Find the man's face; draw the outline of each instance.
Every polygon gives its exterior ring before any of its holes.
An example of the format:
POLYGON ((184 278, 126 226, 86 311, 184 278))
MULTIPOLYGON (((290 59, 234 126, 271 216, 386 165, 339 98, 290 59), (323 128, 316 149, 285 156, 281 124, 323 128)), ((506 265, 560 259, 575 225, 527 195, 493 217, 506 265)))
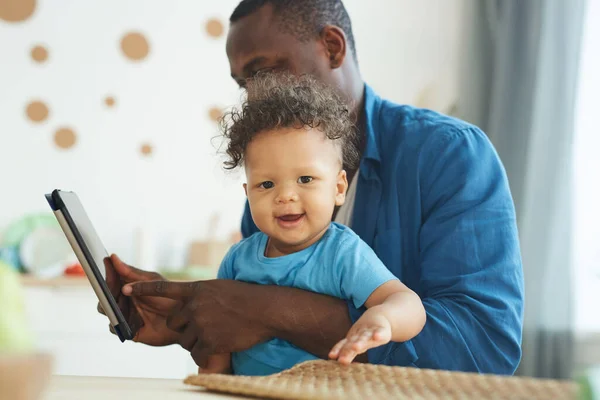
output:
POLYGON ((231 25, 228 35, 226 48, 232 76, 241 87, 245 87, 245 80, 254 76, 257 72, 280 71, 288 71, 296 75, 309 74, 327 84, 334 85, 333 76, 326 49, 322 41, 317 39, 301 42, 289 33, 282 33, 279 28, 279 20, 273 13, 272 5, 267 4, 248 16, 244 17, 231 25))

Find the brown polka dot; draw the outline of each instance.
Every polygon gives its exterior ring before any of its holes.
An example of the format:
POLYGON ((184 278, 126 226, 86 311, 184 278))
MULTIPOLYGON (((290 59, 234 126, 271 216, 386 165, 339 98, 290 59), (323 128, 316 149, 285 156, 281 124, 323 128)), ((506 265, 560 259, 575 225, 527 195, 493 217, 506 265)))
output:
POLYGON ((147 39, 141 33, 135 32, 132 32, 125 34, 121 40, 121 48, 123 52, 126 57, 132 60, 138 61, 146 58, 149 52, 149 45, 147 39))
POLYGON ((206 24, 205 28, 208 35, 214 38, 217 38, 223 35, 224 29, 224 27, 221 21, 217 19, 213 18, 214 19, 209 19, 206 24))
POLYGON ((23 21, 27 19, 32 15, 35 10, 36 6, 36 0, 0 0, 0 19, 10 22, 19 22, 23 21))
POLYGON ((55 132, 54 139, 56 146, 62 149, 68 149, 74 146, 77 140, 76 134, 71 128, 60 128, 55 132))
POLYGON ((140 149, 141 154, 145 156, 149 156, 151 155, 153 151, 153 146, 147 143, 141 146, 140 149))
POLYGON ((211 107, 208 112, 208 115, 210 119, 216 122, 218 122, 222 116, 223 114, 222 110, 220 108, 216 107, 211 107))
POLYGON ((33 122, 41 122, 45 120, 48 116, 49 112, 48 108, 44 102, 40 101, 32 101, 27 105, 26 110, 26 114, 29 119, 33 122))
POLYGON ((38 45, 38 46, 33 47, 31 51, 31 56, 34 61, 38 63, 42 63, 46 61, 48 57, 48 52, 46 48, 38 45))
POLYGON ((115 101, 114 97, 110 96, 107 96, 104 101, 106 106, 111 107, 113 107, 115 105, 115 101))

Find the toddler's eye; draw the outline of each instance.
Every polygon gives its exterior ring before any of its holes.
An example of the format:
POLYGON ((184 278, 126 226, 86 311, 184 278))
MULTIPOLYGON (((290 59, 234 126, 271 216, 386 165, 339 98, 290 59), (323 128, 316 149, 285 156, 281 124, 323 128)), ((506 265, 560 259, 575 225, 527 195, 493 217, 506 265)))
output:
POLYGON ((274 186, 273 182, 269 181, 265 181, 259 185, 261 188, 268 189, 273 188, 274 186))
POLYGON ((307 184, 305 183, 310 183, 313 179, 313 177, 309 176, 301 176, 298 181, 300 183, 307 184))

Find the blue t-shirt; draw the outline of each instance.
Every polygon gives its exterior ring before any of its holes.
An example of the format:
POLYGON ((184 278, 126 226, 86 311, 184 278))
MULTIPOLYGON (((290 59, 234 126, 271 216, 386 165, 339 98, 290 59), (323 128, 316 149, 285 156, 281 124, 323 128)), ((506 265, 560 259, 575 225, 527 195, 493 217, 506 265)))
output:
MULTIPOLYGON (((352 302, 356 308, 362 307, 370 295, 380 286, 386 282, 397 278, 389 271, 377 257, 372 249, 365 243, 349 228, 336 223, 331 223, 330 227, 318 242, 299 252, 279 257, 269 258, 264 255, 268 239, 266 235, 259 232, 233 246, 223 260, 218 275, 218 279, 230 279, 259 284, 294 287, 344 299, 352 302)), ((316 359, 316 357, 286 341, 277 338, 253 347, 245 351, 232 354, 232 365, 235 375, 265 375, 275 373, 290 368, 299 362, 316 359)))

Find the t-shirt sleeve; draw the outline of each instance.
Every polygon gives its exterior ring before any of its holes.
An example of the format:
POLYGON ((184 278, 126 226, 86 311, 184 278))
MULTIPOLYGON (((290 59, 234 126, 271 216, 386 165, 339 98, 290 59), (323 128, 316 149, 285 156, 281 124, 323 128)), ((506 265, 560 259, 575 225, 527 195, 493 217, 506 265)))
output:
POLYGON ((217 279, 235 279, 235 276, 233 268, 233 255, 238 244, 234 244, 229 250, 226 254, 221 263, 217 275, 217 279))
POLYGON ((342 296, 346 299, 351 300, 356 308, 362 307, 371 294, 379 287, 390 280, 397 279, 387 268, 370 247, 357 236, 352 236, 342 241, 337 250, 335 261, 335 269, 338 273, 337 279, 338 279, 342 296))

